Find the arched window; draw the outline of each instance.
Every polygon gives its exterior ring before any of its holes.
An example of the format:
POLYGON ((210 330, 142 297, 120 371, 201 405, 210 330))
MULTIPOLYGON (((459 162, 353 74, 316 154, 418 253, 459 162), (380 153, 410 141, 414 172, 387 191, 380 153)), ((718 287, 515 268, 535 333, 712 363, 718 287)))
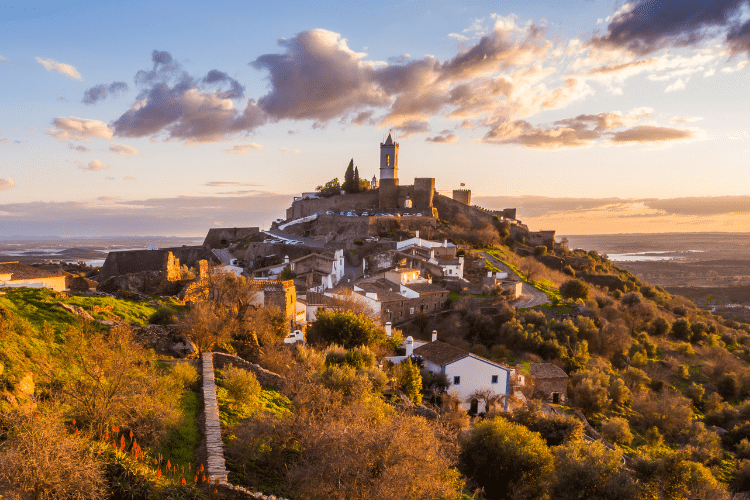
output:
POLYGON ((386 156, 386 166, 390 166, 390 156, 388 153, 386 156))

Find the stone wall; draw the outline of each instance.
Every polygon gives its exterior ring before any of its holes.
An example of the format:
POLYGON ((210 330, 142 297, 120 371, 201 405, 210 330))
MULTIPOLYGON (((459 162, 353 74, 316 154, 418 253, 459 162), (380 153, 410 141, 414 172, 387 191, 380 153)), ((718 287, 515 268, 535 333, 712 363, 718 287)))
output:
POLYGON ((452 195, 453 200, 463 203, 467 205, 471 205, 470 200, 471 202, 471 190, 465 189, 459 189, 457 190, 453 190, 452 195))
POLYGON ((109 252, 99 274, 100 283, 110 277, 147 271, 162 271, 165 257, 169 251, 183 264, 192 266, 201 259, 213 260, 206 249, 201 246, 184 246, 154 250, 113 251, 109 252))
POLYGON ((412 199, 414 209, 428 211, 431 215, 431 210, 433 206, 433 201, 435 190, 435 178, 415 178, 414 182, 413 195, 412 199))
POLYGON ((210 228, 202 245, 206 248, 227 248, 232 242, 255 236, 259 234, 259 227, 246 227, 244 228, 210 228))
POLYGON ((355 210, 372 210, 378 208, 379 196, 378 189, 361 193, 339 195, 328 198, 310 199, 297 200, 293 202, 291 207, 286 210, 286 220, 297 219, 318 213, 325 214, 325 212, 330 210, 338 213, 342 211, 355 210))

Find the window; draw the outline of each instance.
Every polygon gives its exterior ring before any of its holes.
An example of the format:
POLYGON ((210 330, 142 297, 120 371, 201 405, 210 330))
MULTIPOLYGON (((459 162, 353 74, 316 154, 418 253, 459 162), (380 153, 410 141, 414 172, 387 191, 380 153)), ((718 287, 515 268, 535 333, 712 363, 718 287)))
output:
POLYGON ((492 375, 491 379, 491 383, 495 384, 498 383, 498 375, 492 375))
POLYGON ((388 153, 386 156, 386 166, 390 166, 390 156, 388 153))
POLYGON ((414 307, 411 307, 410 310, 410 314, 413 315, 414 313, 414 307))
POLYGON ((454 376, 453 379, 453 385, 460 385, 460 376, 454 376))

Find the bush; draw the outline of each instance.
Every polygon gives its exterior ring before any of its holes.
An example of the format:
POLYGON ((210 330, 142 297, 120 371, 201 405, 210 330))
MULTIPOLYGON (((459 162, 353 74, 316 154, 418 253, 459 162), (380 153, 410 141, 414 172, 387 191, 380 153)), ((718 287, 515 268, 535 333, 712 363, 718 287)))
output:
POLYGON ((632 442, 633 438, 628 421, 621 417, 614 417, 602 424, 601 434, 606 439, 616 444, 621 444, 628 445, 632 442))
POLYGON ((149 318, 149 323, 159 325, 170 325, 177 324, 178 318, 176 311, 170 307, 166 306, 160 306, 149 318))
POLYGON ((8 440, 4 442, 0 456, 0 483, 4 482, 22 490, 32 493, 35 499, 45 500, 49 499, 94 500, 105 498, 105 482, 102 470, 102 465, 83 439, 69 432, 62 424, 62 416, 53 414, 46 415, 30 414, 5 415, 0 421, 0 427, 7 429, 8 440))
POLYGON ((543 245, 539 245, 534 248, 534 254, 537 256, 542 257, 547 255, 547 251, 548 251, 547 247, 543 245))
POLYGON ((577 279, 573 279, 564 282, 559 289, 560 295, 564 298, 570 300, 586 300, 589 295, 589 288, 585 283, 577 279))
POLYGON ((550 450, 539 434, 531 431, 520 424, 511 423, 500 416, 481 422, 472 429, 462 444, 459 461, 459 467, 464 474, 484 488, 487 498, 492 499, 508 498, 510 493, 524 491, 524 497, 533 498, 540 492, 543 478, 552 470, 553 460, 550 450))
POLYGON ((670 332, 671 328, 669 321, 662 317, 659 317, 652 322, 649 328, 650 335, 658 336, 662 336, 666 335, 670 332))
POLYGON ((230 366, 224 369, 222 376, 222 385, 227 391, 227 396, 238 404, 254 406, 261 391, 261 387, 255 376, 252 372, 239 368, 230 365, 230 366))
POLYGON ((194 385, 199 380, 200 376, 196 368, 191 363, 176 363, 172 369, 172 377, 180 388, 185 389, 194 385))
POLYGON ((321 311, 318 315, 316 321, 309 325, 307 331, 307 340, 312 344, 339 344, 348 349, 355 347, 380 345, 387 341, 384 330, 377 328, 373 321, 362 314, 358 315, 350 312, 327 312, 321 311))

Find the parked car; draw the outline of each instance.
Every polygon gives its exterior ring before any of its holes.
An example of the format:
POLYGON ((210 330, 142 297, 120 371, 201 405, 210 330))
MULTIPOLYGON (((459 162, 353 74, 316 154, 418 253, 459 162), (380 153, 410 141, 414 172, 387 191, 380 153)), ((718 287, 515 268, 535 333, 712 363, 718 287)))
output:
POLYGON ((335 212, 329 210, 329 211, 326 212, 326 215, 336 215, 335 212))

